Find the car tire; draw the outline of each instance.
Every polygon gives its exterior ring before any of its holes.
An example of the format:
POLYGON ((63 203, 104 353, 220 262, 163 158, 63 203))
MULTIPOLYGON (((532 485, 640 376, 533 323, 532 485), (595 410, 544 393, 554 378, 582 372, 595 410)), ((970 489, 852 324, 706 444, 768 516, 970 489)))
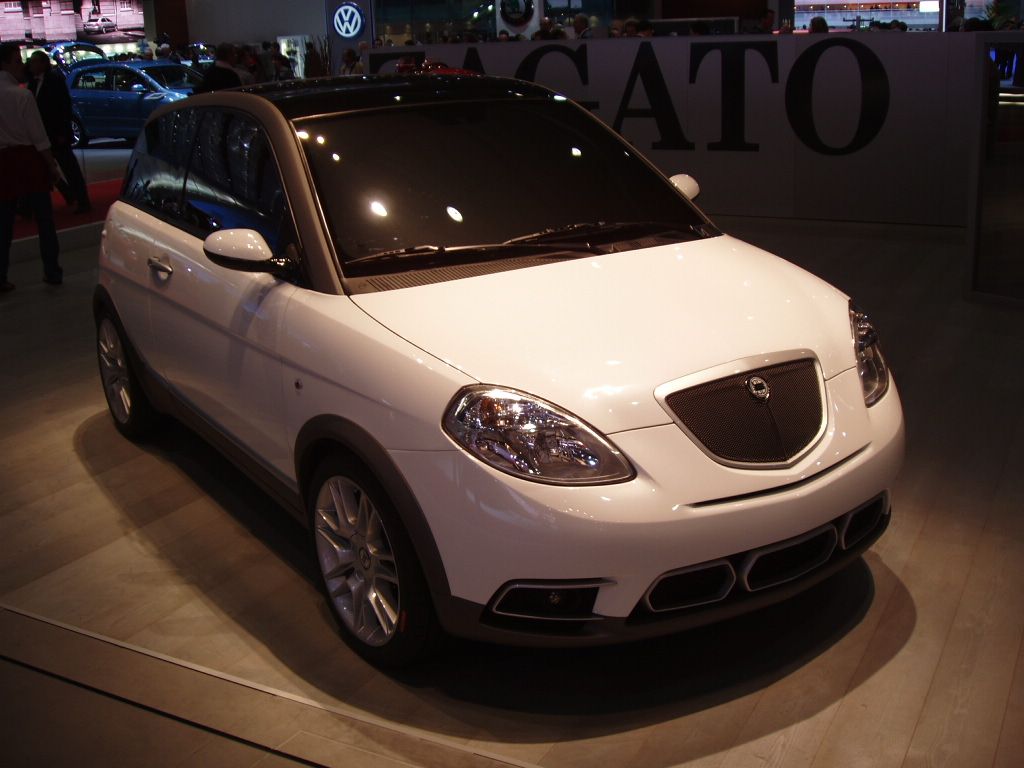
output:
POLYGON ((85 148, 88 144, 89 140, 85 132, 84 126, 79 118, 72 116, 71 123, 72 136, 71 145, 74 148, 85 148))
POLYGON ((319 576, 318 584, 347 644, 364 659, 380 667, 401 667, 423 658, 433 648, 439 633, 428 586, 411 540, 391 500, 375 477, 358 463, 340 454, 332 454, 320 462, 310 483, 307 501, 313 552, 319 576))
POLYGON ((108 409, 119 432, 130 440, 136 441, 145 438, 159 417, 142 388, 122 325, 111 311, 105 309, 97 316, 97 357, 102 385, 108 409))

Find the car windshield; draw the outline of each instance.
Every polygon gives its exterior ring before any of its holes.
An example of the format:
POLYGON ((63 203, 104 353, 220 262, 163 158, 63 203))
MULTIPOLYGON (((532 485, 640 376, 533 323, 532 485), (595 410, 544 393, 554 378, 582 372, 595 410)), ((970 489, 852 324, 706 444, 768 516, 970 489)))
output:
POLYGON ((576 106, 562 99, 527 99, 453 102, 390 108, 299 120, 294 124, 310 164, 322 208, 342 262, 367 261, 406 249, 423 251, 508 242, 517 239, 549 239, 569 244, 599 230, 605 240, 643 235, 636 227, 621 227, 627 223, 658 224, 656 231, 688 232, 706 222, 666 179, 650 169, 634 150, 576 106))
POLYGON ((190 67, 183 65, 168 65, 166 66, 156 66, 144 67, 143 71, 163 87, 170 89, 192 89, 202 82, 203 76, 190 67))

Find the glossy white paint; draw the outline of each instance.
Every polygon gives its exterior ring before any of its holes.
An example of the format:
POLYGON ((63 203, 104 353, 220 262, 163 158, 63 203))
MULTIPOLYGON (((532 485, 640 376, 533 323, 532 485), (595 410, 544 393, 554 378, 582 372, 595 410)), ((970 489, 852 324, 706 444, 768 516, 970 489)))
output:
POLYGON ((260 233, 250 229, 230 229, 213 232, 204 240, 203 247, 207 253, 233 260, 258 263, 266 261, 273 258, 273 253, 260 233))
POLYGON ((484 604, 502 584, 512 579, 607 578, 617 583, 601 589, 595 611, 606 616, 627 616, 656 577, 667 571, 742 551, 802 533, 839 516, 891 486, 903 456, 903 424, 898 394, 894 389, 873 408, 863 431, 871 434, 871 442, 847 462, 799 487, 738 501, 693 505, 774 483, 780 485, 813 475, 832 449, 826 449, 792 470, 763 472, 715 467, 673 424, 620 434, 619 445, 639 469, 635 480, 617 485, 572 488, 537 484, 503 475, 460 452, 396 452, 392 454, 423 506, 432 527, 455 595, 484 604))
POLYGON ((186 400, 217 426, 281 474, 294 475, 294 459, 282 408, 283 387, 282 368, 278 353, 281 324, 294 287, 265 274, 235 271, 214 265, 203 253, 204 241, 119 201, 108 214, 107 229, 119 233, 118 248, 107 245, 106 254, 145 254, 147 258, 106 255, 101 261, 101 273, 121 277, 111 292, 120 313, 124 285, 145 286, 151 320, 146 344, 138 344, 135 328, 121 315, 133 344, 137 346, 145 361, 186 400), (152 261, 158 262, 165 270, 155 269, 152 261))
POLYGON ((690 200, 694 200, 700 193, 700 187, 697 181, 690 175, 683 173, 672 175, 669 179, 672 184, 690 200))
POLYGON ((636 251, 594 257, 413 288, 353 296, 353 300, 389 329, 481 382, 509 387, 540 396, 569 410, 607 434, 672 422, 653 394, 656 386, 730 361, 780 350, 809 349, 817 355, 827 379, 855 365, 847 310, 848 298, 836 289, 791 264, 728 236, 636 251))
POLYGON ((111 208, 101 236, 100 267, 99 281, 111 295, 117 297, 119 315, 125 327, 131 329, 132 343, 138 353, 148 360, 152 352, 152 336, 149 306, 150 274, 146 260, 153 257, 152 237, 148 232, 153 218, 130 206, 116 201, 111 208))
POLYGON ((337 414, 361 426, 387 450, 423 507, 455 596, 485 604, 502 584, 512 579, 605 578, 615 583, 602 587, 595 610, 605 616, 626 616, 660 573, 798 535, 840 515, 889 488, 903 458, 903 420, 896 386, 870 410, 863 405, 844 294, 786 262, 729 237, 595 257, 384 293, 336 296, 296 288, 273 277, 218 268, 204 255, 202 241, 119 202, 111 210, 101 260, 100 281, 110 291, 132 339, 152 367, 205 416, 286 478, 295 479, 292 453, 299 430, 313 417, 337 414), (684 383, 757 355, 770 364, 783 349, 816 358, 823 374, 828 416, 821 440, 791 467, 770 470, 729 467, 710 459, 675 423, 658 399, 659 386, 684 383), (519 480, 489 467, 455 446, 439 426, 446 407, 460 387, 482 381, 525 390, 565 407, 610 436, 638 472, 631 482, 589 487, 554 486, 519 480))
POLYGON ((441 428, 441 419, 448 403, 460 388, 476 381, 396 335, 348 298, 299 290, 293 298, 288 311, 282 348, 289 388, 285 406, 293 440, 304 423, 319 415, 339 414, 361 426, 385 448, 424 451, 452 451, 453 445, 441 428), (302 389, 295 389, 294 381, 302 382, 302 389))

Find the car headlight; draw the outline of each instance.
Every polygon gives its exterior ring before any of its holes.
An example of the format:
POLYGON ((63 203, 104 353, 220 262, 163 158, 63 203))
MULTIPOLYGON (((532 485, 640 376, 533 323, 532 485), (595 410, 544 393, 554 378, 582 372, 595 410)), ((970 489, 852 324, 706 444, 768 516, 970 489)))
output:
POLYGON ((608 440, 578 418, 548 402, 511 389, 480 385, 465 388, 458 393, 449 407, 443 422, 444 429, 456 442, 482 461, 504 472, 533 481, 566 485, 602 484, 630 480, 634 475, 633 469, 621 454, 608 440))
POLYGON ((889 372, 880 348, 877 331, 866 314, 859 309, 851 301, 849 311, 858 369, 866 405, 870 407, 883 397, 889 387, 889 372))

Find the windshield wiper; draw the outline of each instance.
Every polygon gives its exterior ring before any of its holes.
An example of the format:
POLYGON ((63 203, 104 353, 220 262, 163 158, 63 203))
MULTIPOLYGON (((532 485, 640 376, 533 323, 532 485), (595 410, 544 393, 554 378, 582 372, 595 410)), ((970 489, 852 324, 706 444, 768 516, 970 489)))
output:
POLYGON ((508 241, 496 243, 449 246, 425 244, 367 254, 345 261, 346 265, 375 261, 385 261, 405 259, 418 259, 442 256, 446 254, 461 255, 487 255, 493 252, 496 257, 506 257, 508 251, 539 251, 551 253, 570 251, 597 254, 601 252, 587 243, 553 243, 508 241))
POLYGON ((452 246, 424 244, 366 254, 346 261, 346 265, 380 261, 431 259, 449 254, 455 255, 492 256, 497 259, 506 257, 508 251, 539 251, 552 254, 566 251, 588 253, 598 255, 608 251, 587 240, 568 240, 564 238, 583 237, 620 231, 639 230, 648 234, 661 233, 675 233, 687 237, 703 238, 717 236, 718 232, 713 226, 705 224, 680 225, 668 222, 648 221, 629 221, 625 222, 584 222, 546 229, 513 238, 502 242, 452 246))
POLYGON ((716 236, 717 232, 713 227, 703 224, 680 225, 675 223, 654 221, 632 221, 610 222, 600 221, 596 222, 581 222, 558 227, 548 228, 507 240, 505 244, 536 243, 554 241, 567 237, 598 235, 624 230, 637 229, 651 234, 673 232, 702 238, 716 236))

